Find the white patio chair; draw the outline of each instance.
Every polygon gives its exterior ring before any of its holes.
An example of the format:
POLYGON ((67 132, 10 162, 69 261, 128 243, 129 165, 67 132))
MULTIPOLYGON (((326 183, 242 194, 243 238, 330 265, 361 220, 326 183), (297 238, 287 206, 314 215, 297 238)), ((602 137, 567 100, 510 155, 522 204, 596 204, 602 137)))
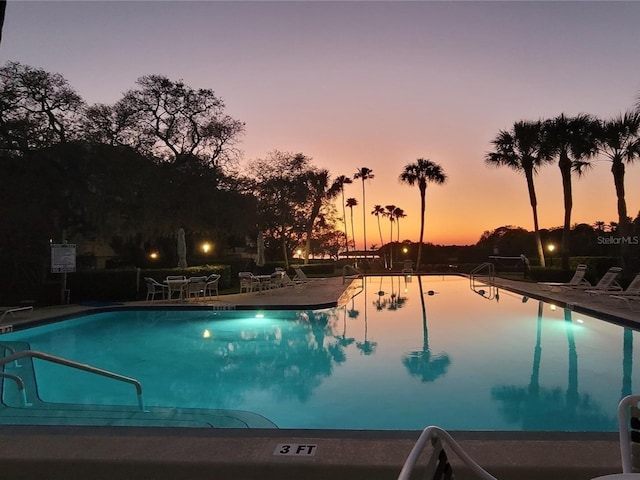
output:
POLYGON ((165 284, 160 283, 150 277, 145 277, 145 282, 147 286, 147 290, 146 301, 154 301, 156 295, 160 294, 162 297, 162 299, 166 299, 169 291, 169 286, 165 284))
POLYGON ((199 276, 197 277, 190 277, 187 281, 186 288, 186 292, 187 298, 204 298, 205 294, 205 290, 207 281, 207 276, 199 276))
POLYGON ((413 274, 413 262, 410 260, 404 260, 403 263, 402 274, 413 274))
POLYGON ((183 275, 171 275, 166 277, 165 283, 167 284, 168 288, 168 299, 171 300, 174 298, 174 294, 177 294, 177 299, 181 301, 184 297, 187 281, 186 277, 183 275))
POLYGON ((249 293, 255 290, 259 289, 259 280, 250 272, 239 272, 238 276, 240 280, 240 293, 249 293))
POLYGON ((398 480, 409 480, 415 467, 417 462, 425 448, 431 447, 431 452, 426 467, 425 474, 420 477, 429 480, 449 480, 455 478, 453 468, 449 461, 448 454, 448 450, 453 451, 456 455, 474 475, 474 477, 483 480, 498 480, 486 471, 472 459, 452 437, 449 433, 437 426, 428 426, 423 431, 406 460, 398 477, 398 480))
POLYGON ((620 402, 618 408, 619 431, 622 466, 623 473, 636 473, 640 472, 640 394, 625 396, 620 402))
POLYGON ((206 282, 204 292, 206 297, 213 296, 213 292, 215 291, 217 297, 219 298, 219 281, 222 275, 216 274, 211 274, 206 278, 206 282))

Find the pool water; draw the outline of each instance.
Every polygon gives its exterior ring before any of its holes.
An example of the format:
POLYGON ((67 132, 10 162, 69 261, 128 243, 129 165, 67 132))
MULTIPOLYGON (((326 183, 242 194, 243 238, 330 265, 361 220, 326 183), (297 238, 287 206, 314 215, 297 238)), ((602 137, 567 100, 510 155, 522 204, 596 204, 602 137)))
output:
MULTIPOLYGON (((283 429, 415 430, 434 423, 451 430, 535 431, 616 431, 616 404, 640 382, 640 371, 633 369, 633 345, 638 332, 503 290, 490 300, 470 290, 467 278, 452 276, 407 277, 367 277, 361 290, 343 307, 312 311, 200 311, 144 310, 101 313, 0 336, 0 342, 28 342, 30 348, 133 377, 143 384, 146 405, 153 406, 244 410, 264 416, 283 429)), ((35 359, 39 397, 45 402, 137 405, 131 386, 35 359)))

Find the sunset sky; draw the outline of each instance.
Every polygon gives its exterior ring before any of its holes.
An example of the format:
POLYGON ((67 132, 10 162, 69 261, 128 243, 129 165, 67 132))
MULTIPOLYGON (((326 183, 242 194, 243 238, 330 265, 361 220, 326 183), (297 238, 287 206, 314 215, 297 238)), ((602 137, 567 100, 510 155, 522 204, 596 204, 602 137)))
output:
MULTIPOLYGON (((366 184, 367 244, 380 244, 375 218, 369 214, 375 204, 401 206, 408 216, 401 224, 400 239, 418 240, 420 217, 418 188, 401 185, 397 179, 404 165, 423 156, 441 165, 450 179, 444 186, 428 186, 425 241, 443 244, 476 243, 483 232, 506 224, 532 229, 532 217, 524 177, 511 171, 488 168, 483 161, 496 134, 519 120, 535 120, 587 112, 606 119, 634 107, 640 96, 640 2, 364 2, 301 2, 73 1, 69 2, 9 0, 0 50, 0 63, 10 60, 62 74, 88 103, 115 103, 142 75, 160 74, 198 88, 211 88, 225 101, 228 114, 247 123, 241 146, 245 164, 274 150, 303 153, 335 175, 353 175, 358 167, 372 168, 375 178, 366 184)), ((574 182, 574 222, 617 221, 616 200, 609 163, 597 160, 588 175, 574 182)), ((563 222, 562 191, 559 170, 554 164, 543 169, 537 180, 541 227, 557 227, 563 222)), ((640 209, 640 163, 627 168, 627 205, 630 216, 635 217, 640 209)), ((357 247, 362 247, 362 185, 359 181, 347 187, 346 196, 356 198, 361 205, 354 209, 357 247)), ((383 222, 384 242, 388 241, 389 223, 383 222)))

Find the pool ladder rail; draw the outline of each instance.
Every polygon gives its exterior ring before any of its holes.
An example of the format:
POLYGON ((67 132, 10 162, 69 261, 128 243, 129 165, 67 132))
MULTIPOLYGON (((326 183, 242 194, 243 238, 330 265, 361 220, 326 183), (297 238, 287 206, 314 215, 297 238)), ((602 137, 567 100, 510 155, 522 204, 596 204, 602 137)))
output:
MULTIPOLYGON (((10 352, 10 355, 0 359, 0 368, 13 362, 19 367, 18 360, 25 358, 35 358, 102 376, 133 385, 136 391, 138 407, 143 412, 147 412, 144 401, 142 385, 138 380, 113 372, 53 355, 38 351, 28 350, 16 351, 13 347, 1 343, 0 347, 10 352)), ((33 406, 28 401, 25 388, 25 383, 20 376, 4 372, 0 372, 0 378, 6 378, 12 380, 17 384, 24 407, 33 406)))
POLYGON ((472 270, 469 275, 471 290, 488 300, 499 299, 499 294, 498 289, 495 284, 495 267, 493 263, 489 262, 485 262, 472 270))

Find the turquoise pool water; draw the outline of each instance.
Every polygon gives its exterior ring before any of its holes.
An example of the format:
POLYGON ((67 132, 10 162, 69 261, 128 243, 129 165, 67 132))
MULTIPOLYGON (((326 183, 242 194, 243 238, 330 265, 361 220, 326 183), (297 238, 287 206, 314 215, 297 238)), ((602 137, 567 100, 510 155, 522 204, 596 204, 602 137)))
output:
MULTIPOLYGON (((143 385, 146 404, 152 406, 246 410, 266 417, 281 428, 372 430, 381 429, 414 430, 433 423, 452 430, 545 431, 616 431, 616 406, 619 399, 640 384, 640 369, 633 369, 633 348, 638 332, 502 290, 490 300, 469 290, 469 280, 454 276, 368 277, 363 288, 343 307, 314 311, 192 311, 147 310, 101 313, 0 336, 0 342, 27 342, 31 348, 137 378, 143 385)), ((40 399, 49 402, 137 405, 131 386, 34 359, 40 399)))

